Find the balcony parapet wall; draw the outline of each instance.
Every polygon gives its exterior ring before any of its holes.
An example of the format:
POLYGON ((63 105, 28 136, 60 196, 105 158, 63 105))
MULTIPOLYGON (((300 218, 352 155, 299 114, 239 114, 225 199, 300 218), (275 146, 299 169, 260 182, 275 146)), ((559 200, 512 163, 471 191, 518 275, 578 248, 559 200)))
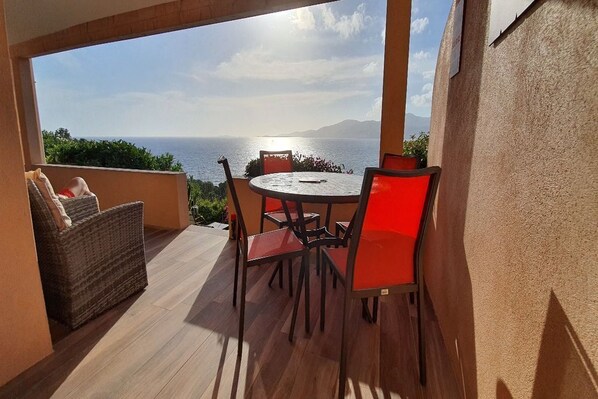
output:
POLYGON ((171 172, 91 167, 64 165, 36 164, 32 168, 40 168, 47 175, 55 189, 60 189, 72 178, 78 176, 86 180, 90 188, 97 196, 102 210, 124 203, 135 201, 144 201, 144 224, 149 227, 153 227, 165 229, 183 229, 189 225, 186 174, 182 172, 171 172))

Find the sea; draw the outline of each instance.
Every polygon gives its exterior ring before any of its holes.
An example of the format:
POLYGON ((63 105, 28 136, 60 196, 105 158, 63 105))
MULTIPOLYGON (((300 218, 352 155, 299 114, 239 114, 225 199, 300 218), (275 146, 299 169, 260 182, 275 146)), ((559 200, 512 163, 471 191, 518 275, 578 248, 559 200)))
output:
POLYGON ((221 165, 217 164, 218 159, 222 154, 228 158, 233 176, 242 176, 249 161, 259 157, 259 150, 289 150, 307 156, 313 155, 342 166, 346 170, 352 170, 354 174, 362 175, 366 167, 378 165, 379 139, 343 139, 292 137, 253 137, 189 138, 161 137, 127 137, 122 139, 149 150, 155 155, 162 154, 167 152, 173 154, 175 159, 182 163, 184 171, 197 179, 217 183, 225 181, 224 173, 221 165))

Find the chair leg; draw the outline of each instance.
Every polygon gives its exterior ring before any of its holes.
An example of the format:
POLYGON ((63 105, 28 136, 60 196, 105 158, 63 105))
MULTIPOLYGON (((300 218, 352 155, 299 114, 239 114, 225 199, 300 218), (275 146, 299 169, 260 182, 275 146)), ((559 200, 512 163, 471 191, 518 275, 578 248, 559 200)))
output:
POLYGON ((278 264, 277 268, 279 275, 279 288, 283 289, 283 274, 284 272, 283 267, 283 263, 281 260, 278 264))
POLYGON ((244 321, 246 298, 247 272, 247 266, 244 261, 244 263, 242 266, 242 271, 241 294, 241 304, 239 316, 239 323, 238 346, 238 350, 237 355, 239 358, 242 357, 243 342, 244 328, 244 321))
MULTIPOLYGON (((316 273, 319 277, 320 273, 320 265, 321 251, 319 246, 317 246, 316 249, 316 273)), ((316 229, 319 229, 320 227, 320 221, 319 217, 317 218, 316 219, 316 229)), ((319 237, 320 236, 316 237, 319 238, 319 237)))
POLYGON ((420 383, 425 386, 426 382, 426 370, 425 347, 424 337, 425 335, 424 308, 424 298, 423 283, 418 288, 418 299, 417 303, 418 323, 419 356, 420 376, 420 383))
POLYGON ((409 294, 409 298, 410 304, 414 304, 415 300, 415 296, 413 292, 410 292, 409 294))
POLYGON ((336 273, 333 273, 333 289, 336 289, 337 285, 337 277, 336 273))
POLYGON ((280 262, 274 270, 269 280, 268 285, 270 288, 271 286, 273 281, 279 271, 280 264, 280 262))
POLYGON ((304 260, 305 264, 305 279, 304 277, 305 285, 305 300, 304 298, 305 306, 305 329, 306 333, 310 333, 310 267, 309 258, 307 255, 304 260))
POLYGON ((346 363, 347 359, 348 339, 348 326, 350 315, 350 309, 351 299, 345 294, 343 310, 343 321, 342 330, 341 351, 340 366, 339 379, 339 391, 338 398, 341 399, 345 398, 346 384, 346 363))
POLYGON ((289 259, 288 262, 288 272, 289 292, 289 296, 292 297, 293 295, 293 284, 292 279, 293 281, 292 263, 292 259, 289 259))
POLYGON ((379 297, 374 297, 373 302, 373 313, 372 317, 373 323, 375 323, 377 322, 378 310, 379 301, 379 297))
POLYGON ((263 233, 264 223, 264 214, 262 213, 260 217, 260 233, 263 233))
POLYGON ((327 276, 326 267, 326 263, 324 259, 322 259, 322 264, 321 285, 321 289, 320 324, 320 330, 324 332, 325 324, 325 313, 326 291, 326 274, 327 276))
POLYGON ((297 290, 295 294, 295 299, 293 309, 291 324, 288 338, 291 343, 294 337, 294 332, 296 321, 301 294, 303 283, 305 272, 305 263, 303 259, 302 260, 298 279, 297 290))
POLYGON ((233 307, 236 307, 236 303, 238 286, 238 275, 239 267, 240 253, 239 242, 240 241, 236 240, 236 246, 235 267, 234 279, 233 292, 233 307))
MULTIPOLYGON (((371 312, 370 314, 369 305, 369 298, 363 298, 361 299, 362 303, 362 317, 369 323, 375 323, 375 321, 374 317, 371 312)), ((378 310, 377 309, 377 297, 374 297, 374 311, 378 310)))

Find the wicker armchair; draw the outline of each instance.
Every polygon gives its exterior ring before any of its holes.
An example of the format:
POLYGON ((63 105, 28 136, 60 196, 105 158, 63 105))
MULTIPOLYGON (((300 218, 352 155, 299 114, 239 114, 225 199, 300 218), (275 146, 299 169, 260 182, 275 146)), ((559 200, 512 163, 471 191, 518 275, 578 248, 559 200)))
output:
POLYGON ((61 200, 73 223, 71 227, 58 231, 51 214, 40 192, 32 181, 28 179, 28 187, 41 277, 47 312, 50 317, 59 321, 74 329, 109 309, 128 297, 140 291, 148 284, 145 259, 143 229, 143 202, 138 202, 120 205, 100 213, 96 197, 83 197, 61 200))

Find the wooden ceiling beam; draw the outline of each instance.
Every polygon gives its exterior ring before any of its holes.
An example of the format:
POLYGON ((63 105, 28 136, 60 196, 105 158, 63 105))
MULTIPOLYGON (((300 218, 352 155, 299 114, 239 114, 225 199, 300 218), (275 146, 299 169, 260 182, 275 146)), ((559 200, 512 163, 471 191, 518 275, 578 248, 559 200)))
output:
POLYGON ((11 57, 16 58, 28 58, 94 45, 139 37, 249 17, 296 8, 329 2, 337 0, 178 0, 87 22, 56 32, 15 44, 10 47, 11 57))

